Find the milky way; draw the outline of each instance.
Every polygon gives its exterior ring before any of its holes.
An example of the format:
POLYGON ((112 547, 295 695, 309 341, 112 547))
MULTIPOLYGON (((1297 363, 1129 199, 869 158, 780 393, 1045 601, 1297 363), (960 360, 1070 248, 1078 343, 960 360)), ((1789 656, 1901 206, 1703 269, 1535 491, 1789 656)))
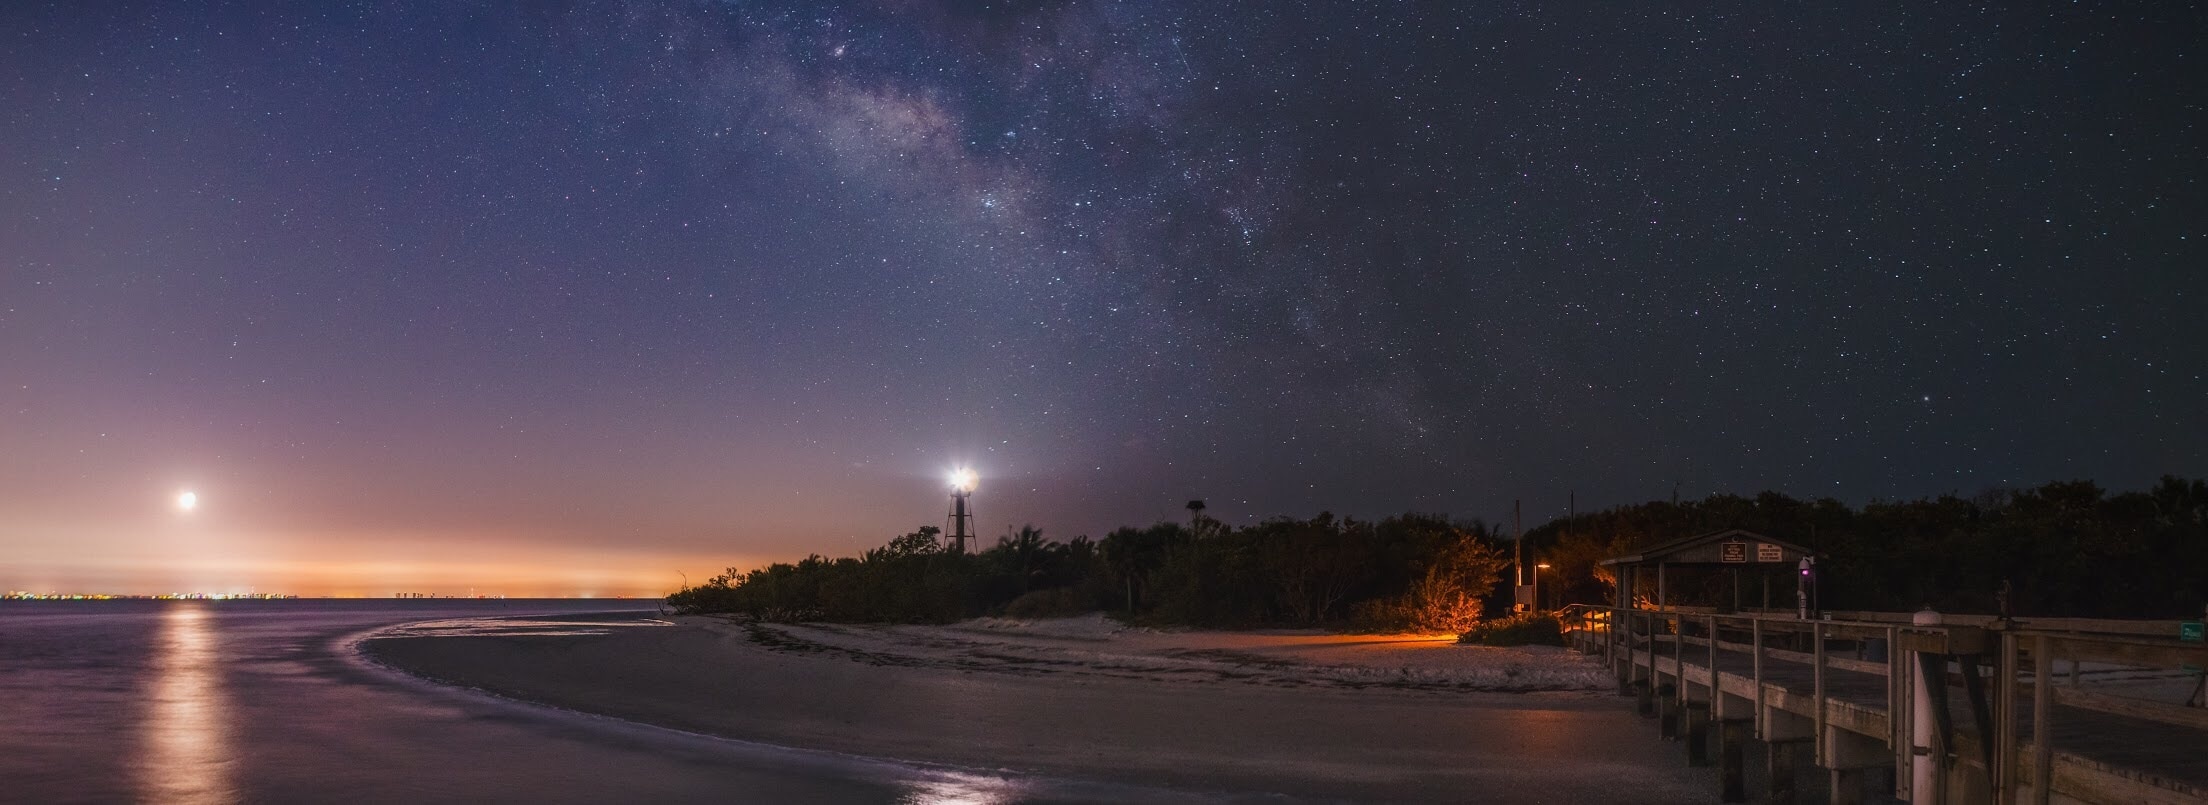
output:
POLYGON ((944 472, 973 464, 984 531, 1032 521, 1059 538, 1172 516, 1197 496, 1228 522, 1325 510, 1368 516, 1413 509, 1495 519, 1522 497, 1532 514, 1669 497, 1770 489, 1857 502, 2087 477, 2120 488, 2208 470, 2202 106, 2198 10, 2077 4, 2053 13, 1907 4, 1707 10, 1503 4, 637 3, 12 5, 0 17, 0 498, 0 545, 40 568, 69 565, 58 536, 126 552, 164 525, 175 488, 200 489, 201 548, 313 558, 332 539, 434 563, 450 545, 641 551, 696 570, 694 557, 845 552, 942 517, 944 472))

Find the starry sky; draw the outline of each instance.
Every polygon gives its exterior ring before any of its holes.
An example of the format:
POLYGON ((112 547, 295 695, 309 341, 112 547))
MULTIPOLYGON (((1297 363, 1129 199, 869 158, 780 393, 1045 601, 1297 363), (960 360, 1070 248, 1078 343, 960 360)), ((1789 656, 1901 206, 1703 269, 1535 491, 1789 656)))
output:
POLYGON ((132 592, 655 594, 734 565, 856 551, 944 517, 946 472, 971 464, 982 532, 1031 521, 1058 539, 1182 516, 1191 497, 1231 524, 1282 514, 1433 512, 1501 519, 1523 498, 1529 520, 1643 500, 1769 489, 1854 503, 2082 478, 2134 489, 2165 473, 2208 475, 2208 273, 2202 10, 2155 2, 2019 9, 1950 3, 1724 4, 961 2, 634 2, 7 3, 0 26, 0 588, 132 592))

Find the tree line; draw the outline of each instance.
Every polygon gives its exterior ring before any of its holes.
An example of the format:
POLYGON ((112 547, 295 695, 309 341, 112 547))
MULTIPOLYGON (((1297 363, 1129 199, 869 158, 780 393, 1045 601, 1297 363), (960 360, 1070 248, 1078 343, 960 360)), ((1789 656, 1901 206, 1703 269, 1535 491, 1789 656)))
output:
MULTIPOLYGON (((668 597, 677 611, 741 613, 764 619, 846 622, 947 622, 978 616, 1044 617, 1105 610, 1141 622, 1222 627, 1287 626, 1392 631, 1461 632, 1510 608, 1508 572, 1516 542, 1485 521, 1411 513, 1373 521, 1322 514, 1235 527, 1203 515, 1200 503, 1191 501, 1191 521, 1115 530, 1100 540, 1053 541, 1031 526, 1010 530, 991 547, 971 554, 947 550, 938 527, 924 527, 856 557, 819 557, 729 572, 668 597)), ((2166 477, 2149 490, 2112 495, 2088 481, 1851 507, 1832 498, 1801 500, 1775 492, 1623 506, 1545 523, 1525 532, 1524 546, 1552 569, 1541 572, 1549 603, 1615 601, 1615 577, 1599 561, 1655 542, 1737 527, 1803 545, 1820 555, 1821 608, 1908 611, 1928 604, 1944 611, 2080 617, 2199 617, 2208 588, 2208 482, 2166 477)), ((1723 604, 1728 600, 1722 574, 1681 574, 1671 587, 1674 604, 1723 604)))
POLYGON ((1323 513, 1308 519, 1280 518, 1236 528, 1203 515, 1193 504, 1191 522, 1116 529, 1101 540, 1051 541, 1032 525, 1012 530, 987 549, 969 554, 947 550, 937 527, 924 527, 856 557, 819 557, 726 573, 668 597, 678 612, 736 612, 768 620, 854 622, 946 622, 984 615, 1047 617, 1105 610, 1143 621, 1224 627, 1319 626, 1396 631, 1461 632, 1475 624, 1491 605, 1510 545, 1488 524, 1413 513, 1370 522, 1323 513))
MULTIPOLYGON (((1565 602, 1614 602, 1616 579, 1598 560, 1677 537, 1737 527, 1796 543, 1819 553, 1820 609, 1910 611, 1929 605, 1941 611, 2042 617, 2199 618, 2208 599, 2208 482, 2166 476, 2150 489, 2112 495, 2090 481, 2056 482, 2030 489, 1994 489, 1964 498, 1953 494, 1910 501, 1874 501, 1857 509, 1830 498, 1803 500, 1768 491, 1751 497, 1721 495, 1686 503, 1650 502, 1557 520, 1526 532, 1530 550, 1553 566, 1565 602)), ((1670 592, 1674 604, 1729 604, 1729 591, 1719 574, 1678 574, 1670 592)), ((1781 607, 1793 606, 1792 578, 1784 581, 1781 607)))

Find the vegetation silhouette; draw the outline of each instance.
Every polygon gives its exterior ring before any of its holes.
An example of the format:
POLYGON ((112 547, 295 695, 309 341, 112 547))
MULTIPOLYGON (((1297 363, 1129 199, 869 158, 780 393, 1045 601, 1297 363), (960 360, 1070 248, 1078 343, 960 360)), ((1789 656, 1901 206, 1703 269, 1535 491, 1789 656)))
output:
MULTIPOLYGON (((945 551, 938 527, 924 527, 855 558, 820 558, 729 572, 668 597, 677 611, 737 613, 771 621, 948 622, 977 616, 1046 617, 1104 610, 1137 622, 1224 627, 1286 626, 1385 631, 1465 632, 1510 604, 1503 576, 1513 546, 1486 522, 1413 513, 1367 522, 1323 512, 1310 519, 1279 518, 1235 528, 1205 515, 1201 502, 1191 500, 1189 522, 1116 529, 1101 540, 1050 541, 1032 525, 1009 531, 991 548, 970 555, 945 551)), ((2011 615, 2090 617, 2198 617, 2208 590, 2208 482, 2166 477, 2149 490, 2111 495, 2087 481, 1850 507, 1834 499, 1799 500, 1776 492, 1623 506, 1539 525, 1524 534, 1530 553, 1553 566, 1543 583, 1558 585, 1557 602, 1606 603, 1615 600, 1615 578, 1598 562, 1640 545, 1727 528, 1741 528, 1804 545, 1820 553, 1823 609, 1910 610, 1928 604, 1946 611, 1996 613, 2004 587, 2011 615)), ((1720 605, 1731 599, 1723 574, 1683 575, 1670 586, 1673 603, 1720 605)))
POLYGON ((946 622, 984 615, 1043 617, 1107 610, 1138 620, 1213 626, 1332 626, 1378 630, 1460 632, 1479 621, 1508 561, 1495 530, 1481 522, 1453 523, 1445 518, 1415 513, 1368 522, 1324 513, 1307 520, 1280 518, 1241 528, 1227 527, 1192 506, 1192 522, 1117 529, 1098 542, 1082 537, 1060 544, 1030 525, 1010 531, 989 549, 968 555, 944 550, 937 527, 924 527, 854 558, 811 558, 749 570, 736 569, 669 596, 669 604, 682 613, 725 612, 778 621, 877 622, 946 622))
MULTIPOLYGON (((2111 495, 2090 481, 2053 482, 2032 489, 1993 489, 1965 498, 1951 494, 1911 501, 1873 501, 1857 509, 1832 499, 1803 500, 1768 491, 1749 497, 1724 494, 1686 503, 1652 502, 1578 515, 1576 522, 1554 521, 1528 531, 1525 538, 1537 554, 1554 566, 1565 602, 1614 602, 1615 578, 1597 562, 1654 541, 1736 527, 1801 544, 1818 552, 1821 609, 1907 611, 1929 605, 1944 612, 2000 614, 2000 594, 2006 585, 2008 614, 2020 617, 2199 618, 2208 598, 2208 482, 2166 476, 2148 490, 2111 495)), ((1674 604, 1729 605, 1731 593, 1722 574, 1676 574, 1669 593, 1674 604)), ((1790 576, 1774 594, 1774 605, 1791 610, 1794 591, 1790 576)))

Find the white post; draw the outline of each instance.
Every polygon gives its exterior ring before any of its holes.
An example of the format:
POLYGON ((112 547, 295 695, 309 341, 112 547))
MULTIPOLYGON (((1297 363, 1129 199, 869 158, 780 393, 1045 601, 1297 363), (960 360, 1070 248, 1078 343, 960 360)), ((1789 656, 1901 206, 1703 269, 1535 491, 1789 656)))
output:
MULTIPOLYGON (((1912 805, 1934 805, 1943 799, 1936 789, 1939 758, 1935 757, 1935 738, 1938 728, 1931 691, 1931 685, 1945 685, 1944 669, 1939 679, 1928 678, 1924 663, 1917 652, 1910 652, 1909 663, 1912 676, 1912 726, 1910 732, 1912 741, 1911 798, 1912 805)), ((1912 624, 1916 626, 1939 626, 1942 622, 1941 614, 1928 608, 1914 614, 1912 624)))
POLYGON ((1812 581, 1813 563, 1812 558, 1804 557, 1798 562, 1797 589, 1797 598, 1798 618, 1802 620, 1810 620, 1810 610, 1809 586, 1812 581))

